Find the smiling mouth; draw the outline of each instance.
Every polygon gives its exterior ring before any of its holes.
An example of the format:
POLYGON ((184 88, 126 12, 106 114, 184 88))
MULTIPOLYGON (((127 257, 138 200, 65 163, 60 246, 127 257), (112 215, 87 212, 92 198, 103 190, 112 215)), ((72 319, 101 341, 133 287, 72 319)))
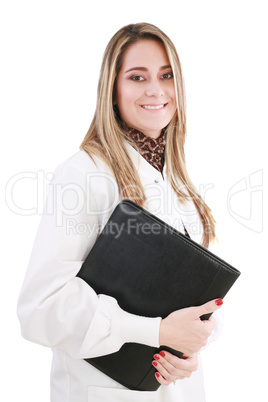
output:
POLYGON ((168 104, 166 103, 167 104, 153 105, 141 105, 142 108, 150 110, 157 110, 162 109, 168 104))

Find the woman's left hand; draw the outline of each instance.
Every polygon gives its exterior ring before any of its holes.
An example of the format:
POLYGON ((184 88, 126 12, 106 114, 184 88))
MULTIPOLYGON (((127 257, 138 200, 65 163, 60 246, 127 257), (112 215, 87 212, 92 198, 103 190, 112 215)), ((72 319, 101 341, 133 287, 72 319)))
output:
POLYGON ((190 378, 192 372, 196 371, 198 367, 198 359, 196 353, 190 356, 183 356, 183 358, 179 358, 166 351, 162 351, 158 354, 154 354, 154 359, 152 363, 157 371, 155 375, 158 382, 163 385, 168 385, 173 382, 179 379, 190 378))

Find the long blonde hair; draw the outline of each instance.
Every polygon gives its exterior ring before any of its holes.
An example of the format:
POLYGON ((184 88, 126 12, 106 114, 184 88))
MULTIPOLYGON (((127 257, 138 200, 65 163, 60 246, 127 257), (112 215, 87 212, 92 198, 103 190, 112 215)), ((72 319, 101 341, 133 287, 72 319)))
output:
POLYGON ((117 78, 122 65, 124 52, 131 44, 144 39, 152 39, 162 43, 165 48, 173 72, 177 106, 177 110, 166 129, 166 137, 165 160, 167 167, 167 174, 173 189, 181 202, 186 202, 190 198, 194 202, 203 226, 203 236, 202 243, 206 248, 215 237, 215 222, 210 210, 193 185, 189 177, 186 169, 184 147, 186 132, 186 106, 184 84, 180 61, 175 47, 167 35, 154 25, 146 23, 129 24, 120 29, 111 39, 106 48, 102 63, 98 85, 96 111, 88 131, 80 147, 90 155, 97 155, 106 163, 113 173, 119 188, 120 198, 129 199, 142 206, 146 205, 146 196, 137 171, 126 149, 125 141, 132 143, 114 106, 114 100, 116 96, 117 78))

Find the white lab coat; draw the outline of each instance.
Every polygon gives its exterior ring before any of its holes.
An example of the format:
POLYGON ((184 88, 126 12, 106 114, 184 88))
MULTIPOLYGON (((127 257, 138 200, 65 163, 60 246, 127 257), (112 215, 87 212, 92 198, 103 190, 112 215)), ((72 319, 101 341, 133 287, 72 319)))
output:
MULTIPOLYGON (((81 279, 76 276, 85 258, 94 244, 99 232, 120 200, 117 185, 108 167, 95 156, 94 161, 83 151, 79 151, 56 169, 54 178, 50 185, 46 207, 37 234, 27 272, 18 303, 18 315, 21 323, 22 335, 29 340, 51 348, 53 352, 53 359, 51 375, 51 402, 127 402, 131 401, 162 402, 201 402, 205 401, 201 363, 198 370, 190 379, 180 380, 167 386, 162 386, 155 392, 142 392, 128 390, 87 363, 83 359, 116 352, 126 342, 136 342, 158 347, 159 326, 161 318, 150 318, 135 316, 122 310, 115 299, 104 295, 98 295, 81 279)), ((167 179, 165 167, 162 174, 155 169, 127 143, 127 148, 140 176, 141 181, 145 188, 148 201, 148 210, 179 230, 183 230, 182 219, 192 239, 199 242, 202 236, 202 227, 197 213, 191 202, 183 206, 179 202, 167 179)))

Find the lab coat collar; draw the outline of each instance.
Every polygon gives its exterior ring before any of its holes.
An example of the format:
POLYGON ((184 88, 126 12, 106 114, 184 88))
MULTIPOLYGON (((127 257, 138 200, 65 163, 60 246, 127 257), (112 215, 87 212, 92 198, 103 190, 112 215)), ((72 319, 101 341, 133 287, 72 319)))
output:
POLYGON ((163 171, 162 173, 155 168, 140 155, 138 151, 136 151, 127 141, 125 142, 127 150, 133 162, 137 169, 139 175, 150 180, 150 181, 155 180, 165 180, 166 176, 166 166, 164 163, 163 171))

